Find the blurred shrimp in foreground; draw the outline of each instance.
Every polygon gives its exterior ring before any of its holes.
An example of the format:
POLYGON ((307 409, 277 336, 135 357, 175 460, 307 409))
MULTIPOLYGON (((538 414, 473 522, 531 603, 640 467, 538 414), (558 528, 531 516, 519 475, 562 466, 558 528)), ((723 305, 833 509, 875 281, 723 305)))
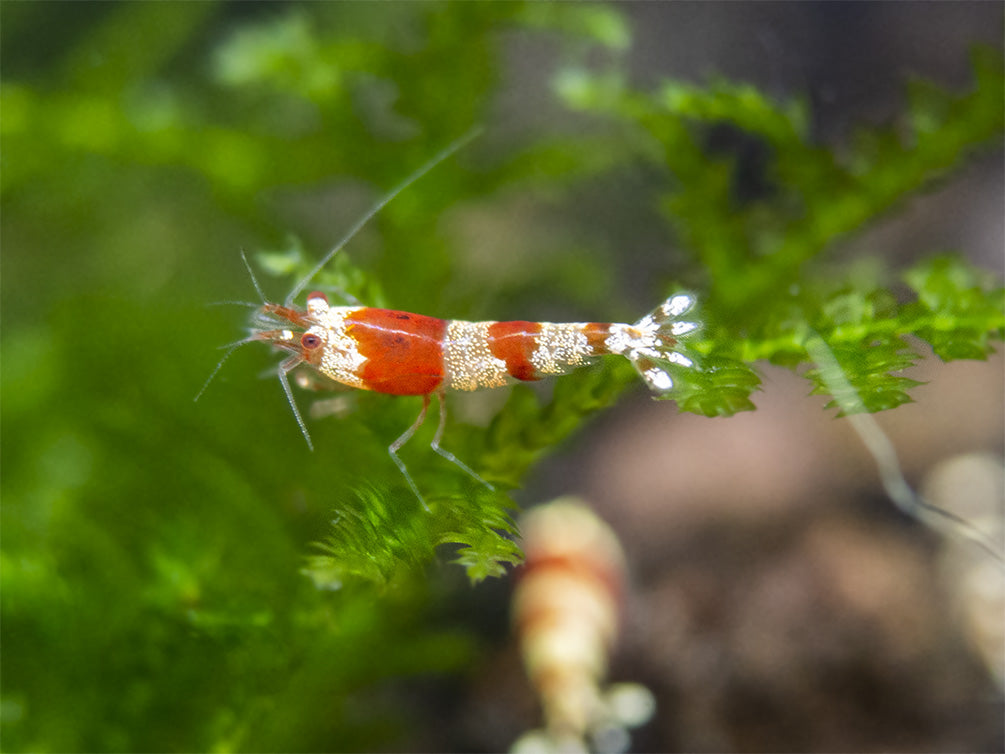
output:
POLYGON ((513 598, 513 616, 527 673, 542 703, 544 728, 525 733, 513 746, 514 753, 591 751, 618 752, 626 750, 629 744, 627 729, 648 722, 654 710, 654 698, 644 686, 629 683, 604 686, 609 656, 617 638, 625 585, 625 558, 615 533, 588 508, 574 498, 563 498, 528 512, 521 521, 526 563, 513 598))

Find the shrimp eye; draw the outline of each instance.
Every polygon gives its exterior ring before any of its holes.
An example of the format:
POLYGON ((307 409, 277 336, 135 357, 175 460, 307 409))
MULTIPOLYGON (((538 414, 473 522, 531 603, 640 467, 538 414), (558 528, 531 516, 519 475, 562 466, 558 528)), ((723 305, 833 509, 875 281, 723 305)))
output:
POLYGON ((322 342, 320 337, 316 334, 312 333, 304 333, 301 339, 301 344, 304 349, 311 350, 315 349, 321 346, 322 342))

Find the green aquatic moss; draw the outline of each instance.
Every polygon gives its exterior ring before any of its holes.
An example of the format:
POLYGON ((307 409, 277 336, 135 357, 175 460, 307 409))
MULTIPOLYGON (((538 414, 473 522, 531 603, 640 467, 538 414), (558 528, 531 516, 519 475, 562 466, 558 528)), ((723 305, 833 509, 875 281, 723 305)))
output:
MULTIPOLYGON (((277 301, 376 200, 454 139, 482 124, 487 134, 397 197, 318 278, 368 303, 465 319, 546 318, 634 320, 675 289, 695 291, 703 327, 687 344, 697 368, 674 368, 679 410, 724 417, 756 406, 758 361, 800 368, 816 392, 826 392, 805 345, 819 335, 833 352, 856 396, 830 396, 839 409, 882 410, 910 400, 914 383, 899 372, 925 355, 903 338, 920 337, 942 359, 986 357, 1003 331, 1000 281, 939 248, 913 267, 865 276, 827 256, 836 244, 1002 139, 1001 56, 976 52, 973 87, 962 95, 915 81, 900 127, 863 129, 850 144, 827 146, 809 140, 807 103, 775 100, 746 83, 669 81, 636 91, 622 74, 632 34, 617 8, 590 4, 312 4, 253 11, 239 4, 22 4, 4 5, 0 189, 3 239, 2 705, 5 751, 231 751, 395 749, 414 722, 395 700, 404 678, 454 675, 469 667, 478 647, 443 618, 445 596, 430 572, 454 561, 473 582, 501 574, 523 557, 515 541, 513 492, 542 460, 639 380, 625 360, 612 359, 554 382, 551 392, 517 386, 481 424, 452 416, 442 443, 494 485, 492 492, 426 449, 435 427, 426 425, 401 452, 432 510, 423 511, 387 455, 387 447, 418 414, 419 400, 345 392, 307 418, 317 451, 309 452, 273 378, 275 357, 254 346, 236 350, 197 405, 191 401, 219 356, 216 347, 242 336, 246 313, 208 302, 258 302, 238 253, 245 248, 268 296, 277 301), (574 233, 542 236, 527 212, 564 213, 574 192, 634 170, 653 176, 646 199, 656 232, 677 239, 644 301, 617 292, 631 258, 602 252, 574 233), (591 125, 571 135, 514 138, 494 133, 492 119, 505 39, 516 32, 556 47, 552 104, 591 125), (765 154, 765 188, 753 198, 737 195, 735 156, 712 147, 708 129, 725 127, 752 139, 765 154), (484 223, 472 222, 500 205, 508 211, 484 223), (486 262, 478 246, 503 250, 486 262), (911 292, 895 296, 899 275, 911 292)), ((318 401, 298 390, 305 414, 318 401)))

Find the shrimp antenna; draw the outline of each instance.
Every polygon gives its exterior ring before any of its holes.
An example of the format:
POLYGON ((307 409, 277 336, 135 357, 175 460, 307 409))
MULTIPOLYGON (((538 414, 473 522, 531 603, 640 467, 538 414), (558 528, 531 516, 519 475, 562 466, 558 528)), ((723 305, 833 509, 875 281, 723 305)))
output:
MULTIPOLYGON (((229 357, 239 347, 255 340, 253 335, 224 346, 227 350, 207 378, 192 401, 196 403, 204 393, 229 357)), ((266 301, 263 291, 248 261, 245 252, 241 249, 241 258, 248 272, 254 287, 262 302, 266 301)), ((239 301, 220 301, 210 305, 240 305, 254 308, 260 305, 239 301)))
POLYGON ((247 308, 257 308, 262 305, 259 303, 236 300, 223 300, 221 301, 216 301, 205 304, 206 307, 219 306, 239 306, 247 308))
POLYGON ((267 300, 263 290, 258 281, 243 249, 242 248, 240 255, 243 263, 251 279, 253 285, 263 305, 267 300))
POLYGON ((283 302, 288 306, 345 245, 382 209, 400 193, 435 167, 465 146, 483 131, 483 127, 477 126, 453 142, 408 176, 373 206, 325 256, 318 262, 308 275, 295 286, 283 302))
POLYGON ((227 349, 226 351, 205 381, 193 400, 196 403, 206 390, 227 360, 235 350, 241 346, 254 341, 254 336, 250 336, 221 347, 227 349))

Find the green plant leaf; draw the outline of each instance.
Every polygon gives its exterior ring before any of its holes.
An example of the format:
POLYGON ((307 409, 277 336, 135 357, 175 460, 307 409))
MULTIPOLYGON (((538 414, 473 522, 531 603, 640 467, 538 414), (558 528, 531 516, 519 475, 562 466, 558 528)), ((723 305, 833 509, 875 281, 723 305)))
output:
POLYGON ((930 343, 935 353, 946 361, 957 359, 985 359, 993 350, 989 341, 993 338, 1001 340, 1005 331, 1005 289, 996 285, 991 275, 977 269, 955 256, 939 256, 919 263, 905 273, 905 279, 918 296, 917 306, 908 311, 913 333, 930 343))
POLYGON ((716 416, 727 417, 742 411, 754 410, 755 406, 750 398, 751 393, 759 388, 760 378, 749 366, 735 359, 722 355, 701 357, 693 367, 683 367, 678 364, 666 362, 661 364, 674 380, 674 389, 659 399, 676 401, 681 410, 710 417, 716 416))

